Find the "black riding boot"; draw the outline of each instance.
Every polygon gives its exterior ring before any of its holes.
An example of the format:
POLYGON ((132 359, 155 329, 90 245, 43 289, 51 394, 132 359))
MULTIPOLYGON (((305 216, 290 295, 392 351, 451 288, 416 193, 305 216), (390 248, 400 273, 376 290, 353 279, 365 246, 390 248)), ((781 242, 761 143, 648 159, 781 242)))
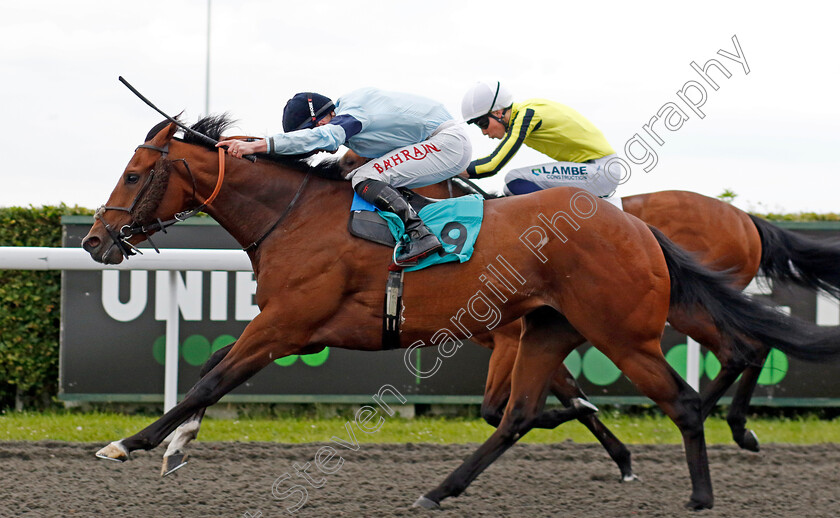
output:
POLYGON ((394 259, 398 265, 413 264, 433 253, 442 251, 443 247, 438 239, 422 221, 407 201, 395 189, 385 182, 374 180, 365 180, 357 185, 355 189, 359 196, 383 211, 387 211, 395 214, 403 221, 409 240, 402 248, 400 254, 394 259))

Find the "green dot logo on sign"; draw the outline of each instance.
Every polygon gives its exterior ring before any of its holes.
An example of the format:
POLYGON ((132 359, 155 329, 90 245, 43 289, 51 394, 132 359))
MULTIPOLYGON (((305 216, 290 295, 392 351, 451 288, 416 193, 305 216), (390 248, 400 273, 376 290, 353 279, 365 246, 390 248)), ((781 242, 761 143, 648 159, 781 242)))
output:
POLYGON ((221 335, 214 340, 211 345, 211 354, 216 352, 221 349, 235 342, 237 338, 231 335, 225 334, 226 335, 221 335))
POLYGON ((321 352, 307 355, 291 355, 274 360, 274 363, 282 367, 291 366, 300 358, 305 365, 312 367, 319 367, 325 363, 329 355, 329 347, 325 347, 321 352))
POLYGON ((157 363, 161 365, 165 365, 165 358, 166 340, 165 336, 158 336, 153 343, 152 352, 154 358, 157 363))
POLYGON ((311 367, 317 367, 323 365, 326 361, 329 355, 329 348, 325 347, 322 351, 314 354, 305 355, 301 356, 301 360, 307 365, 311 367))
MULTIPOLYGON (((233 343, 238 339, 234 336, 225 334, 219 336, 211 342, 205 337, 201 335, 192 335, 186 338, 179 346, 180 357, 191 366, 200 366, 207 362, 211 355, 221 349, 233 343)), ((290 355, 273 361, 278 365, 284 367, 294 365, 300 357, 304 364, 310 367, 318 367, 324 364, 329 356, 329 348, 325 347, 321 352, 307 355, 290 355)), ((154 360, 161 365, 165 365, 166 343, 166 336, 159 336, 153 341, 152 352, 154 360)))
POLYGON ((763 366, 760 374, 757 383, 761 385, 773 385, 782 381, 788 372, 788 360, 785 354, 776 349, 772 349, 769 354, 763 366))
POLYGON ((600 351, 592 347, 583 356, 582 368, 585 378, 594 384, 604 386, 612 384, 620 377, 621 373, 619 369, 600 351))
MULTIPOLYGON (((668 363, 683 379, 687 379, 687 354, 688 348, 686 344, 679 344, 674 346, 666 353, 665 358, 668 363)), ((704 359, 702 354, 700 354, 698 360, 699 365, 698 372, 701 373, 704 371, 704 359)))
MULTIPOLYGON (((776 349, 771 349, 760 374, 757 383, 761 385, 772 385, 780 383, 786 376, 789 367, 787 356, 782 352, 776 349)), ((711 352, 706 355, 705 364, 705 371, 709 379, 715 379, 721 370, 721 365, 718 359, 711 352)))
POLYGON ((705 371, 708 378, 713 380, 717 377, 721 370, 721 365, 718 359, 714 355, 714 354, 710 352, 706 354, 704 363, 705 367, 705 371))
POLYGON ((209 359, 210 353, 211 345, 208 339, 201 335, 191 335, 185 339, 180 349, 182 358, 189 364, 193 366, 198 366, 202 365, 209 359))
POLYGON ((295 363, 299 357, 299 355, 290 355, 282 358, 274 359, 274 363, 282 367, 286 367, 291 365, 295 363))
POLYGON ((572 376, 573 378, 577 379, 581 372, 582 366, 582 361, 580 353, 576 350, 573 350, 567 357, 564 361, 565 366, 572 376))
MULTIPOLYGON (((209 358, 211 354, 234 342, 237 338, 228 334, 217 337, 211 344, 206 337, 199 335, 192 335, 179 344, 179 352, 182 358, 189 364, 193 366, 199 366, 204 364, 209 358)), ((156 338, 153 343, 152 352, 155 361, 161 365, 165 365, 166 337, 162 335, 156 338)))

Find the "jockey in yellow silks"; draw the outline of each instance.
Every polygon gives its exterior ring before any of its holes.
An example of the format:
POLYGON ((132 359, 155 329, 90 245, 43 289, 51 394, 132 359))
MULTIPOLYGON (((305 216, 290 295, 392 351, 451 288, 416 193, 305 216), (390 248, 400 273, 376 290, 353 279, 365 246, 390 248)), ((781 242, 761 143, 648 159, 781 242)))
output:
POLYGON ((562 104, 544 99, 530 99, 523 102, 515 103, 511 92, 498 82, 483 82, 477 84, 466 93, 462 101, 462 113, 464 120, 479 127, 484 135, 502 141, 489 156, 473 160, 465 170, 470 178, 484 178, 498 173, 518 151, 523 144, 552 158, 554 162, 515 169, 506 173, 504 191, 506 195, 527 193, 558 186, 577 186, 587 190, 596 196, 608 198, 614 195, 621 177, 619 164, 611 164, 608 172, 607 163, 617 155, 601 131, 575 110, 562 104))

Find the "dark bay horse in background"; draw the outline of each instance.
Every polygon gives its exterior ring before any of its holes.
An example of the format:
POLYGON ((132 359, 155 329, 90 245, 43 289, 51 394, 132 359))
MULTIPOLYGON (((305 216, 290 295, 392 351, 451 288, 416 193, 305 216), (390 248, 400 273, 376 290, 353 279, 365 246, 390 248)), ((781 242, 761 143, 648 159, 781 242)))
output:
MULTIPOLYGON (((726 276, 705 270, 657 230, 578 189, 562 188, 486 202, 483 226, 471 261, 408 273, 402 301, 407 309, 401 337, 404 345, 421 342, 444 333, 452 343, 489 329, 487 314, 475 315, 464 309, 486 285, 488 265, 502 265, 510 276, 495 287, 504 299, 492 324, 501 326, 523 317, 523 328, 511 378, 511 394, 498 428, 484 445, 441 484, 417 501, 421 506, 435 506, 444 498, 460 494, 476 476, 534 426, 553 427, 578 415, 574 410, 542 412, 551 380, 570 351, 587 340, 609 357, 625 375, 672 419, 682 433, 692 486, 689 506, 698 509, 714 505, 698 394, 665 362, 659 343, 670 308, 703 308, 739 354, 749 359, 754 355, 753 340, 772 344, 792 356, 815 360, 838 357, 840 330, 820 328, 763 307, 730 287, 726 276), (521 236, 539 236, 539 255, 522 241, 521 236), (551 228, 539 225, 547 218, 551 228)), ((345 229, 352 193, 347 184, 316 175, 316 169, 299 161, 223 159, 227 172, 222 186, 216 151, 189 139, 174 139, 177 127, 167 122, 157 125, 134 153, 82 245, 97 262, 118 264, 165 219, 201 206, 248 251, 257 281, 256 301, 261 311, 232 346, 174 408, 140 432, 101 448, 97 456, 125 461, 133 450, 155 448, 176 428, 279 357, 317 352, 327 346, 359 350, 381 350, 384 268, 390 263, 391 249, 353 239, 345 229)), ((217 139, 230 123, 222 116, 200 120, 193 128, 217 139)))
MULTIPOLYGON (((759 272, 767 279, 780 283, 788 282, 814 290, 823 290, 836 297, 840 296, 840 247, 835 243, 824 243, 790 232, 717 199, 686 191, 661 191, 622 198, 623 210, 660 230, 678 246, 691 252, 708 268, 729 273, 733 287, 743 290, 759 272)), ((672 311, 668 320, 675 329, 692 337, 716 355, 722 366, 721 372, 701 393, 704 419, 726 391, 742 375, 726 416, 734 441, 743 449, 759 451, 758 437, 745 426, 748 407, 770 347, 759 347, 754 362, 748 362, 734 353, 729 342, 719 340, 711 322, 682 311, 672 311)), ((482 405, 482 417, 494 427, 499 423, 510 391, 510 379, 522 325, 515 322, 471 339, 493 350, 482 405)), ((578 418, 603 445, 620 469, 623 481, 634 479, 629 450, 593 413, 578 418)), ((552 381, 551 392, 568 407, 575 398, 584 397, 570 373, 562 366, 552 381)), ((471 186, 455 180, 417 189, 419 194, 435 198, 448 198, 471 193, 471 186)), ((345 169, 358 165, 359 157, 350 154, 342 158, 345 169)))

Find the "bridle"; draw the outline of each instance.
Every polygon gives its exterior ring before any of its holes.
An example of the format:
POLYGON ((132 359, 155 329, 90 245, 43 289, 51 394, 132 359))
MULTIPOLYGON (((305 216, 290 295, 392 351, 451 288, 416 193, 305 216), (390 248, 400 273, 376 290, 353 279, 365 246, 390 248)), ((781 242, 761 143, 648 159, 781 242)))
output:
MULTIPOLYGON (((94 218, 100 220, 109 236, 125 258, 138 254, 142 255, 142 251, 128 241, 132 236, 143 234, 158 254, 160 251, 151 238, 151 234, 158 231, 166 232, 166 228, 191 217, 205 209, 218 195, 224 180, 224 149, 219 148, 219 172, 216 185, 211 195, 202 203, 195 208, 176 213, 172 218, 164 221, 159 218, 149 224, 144 224, 135 219, 134 209, 146 193, 156 174, 155 168, 151 169, 144 183, 128 207, 110 206, 102 205, 95 211, 94 218), (107 210, 127 212, 132 218, 131 225, 123 225, 119 230, 105 222, 104 215, 107 210)), ((191 180, 192 186, 192 199, 196 201, 196 180, 185 158, 179 158, 169 163, 182 162, 191 180)), ((163 147, 146 144, 141 144, 135 149, 149 149, 161 153, 161 160, 166 159, 169 152, 169 144, 163 147)))
MULTIPOLYGON (((216 186, 211 196, 196 208, 176 213, 170 220, 164 221, 158 219, 147 226, 136 221, 132 211, 152 181, 155 172, 152 168, 148 177, 129 207, 101 206, 96 210, 94 217, 102 222, 113 242, 112 246, 116 246, 127 260, 132 255, 143 253, 127 240, 135 235, 143 234, 158 254, 160 251, 151 238, 149 234, 158 231, 166 232, 166 228, 191 217, 201 211, 215 199, 221 188, 224 177, 224 161, 225 147, 219 147, 219 173, 216 186), (107 210, 125 211, 132 216, 132 224, 121 227, 118 231, 104 220, 104 215, 107 210)), ((217 141, 189 127, 162 111, 120 76, 119 80, 142 101, 174 124, 191 134, 207 145, 216 146, 217 141)), ((301 195, 311 175, 308 171, 298 190, 285 210, 270 228, 243 250, 249 253, 257 248, 282 222, 286 218, 301 195)), ((160 152, 162 161, 169 153, 169 143, 162 148, 148 144, 142 144, 135 149, 148 149, 160 152)), ((191 179, 193 189, 192 200, 196 199, 196 181, 186 160, 182 158, 170 162, 182 162, 191 179)), ((330 102, 312 115, 315 118, 326 109, 334 105, 330 102)), ((256 162, 256 155, 244 155, 243 158, 256 162)), ((308 94, 310 111, 314 111, 311 98, 313 94, 308 94)))
MULTIPOLYGON (((143 224, 135 220, 133 212, 135 207, 142 198, 153 181, 156 172, 154 168, 150 170, 147 178, 133 200, 129 207, 108 206, 102 205, 95 211, 94 218, 101 221, 106 231, 113 241, 113 246, 117 246, 125 259, 137 254, 142 255, 142 251, 127 240, 138 234, 144 235, 156 252, 161 253, 151 238, 151 233, 162 231, 166 234, 166 228, 191 217, 202 211, 214 201, 220 191, 224 180, 225 162, 225 148, 218 148, 219 154, 219 172, 214 190, 206 200, 195 208, 176 213, 171 219, 163 221, 159 218, 149 224, 143 224), (125 212, 132 216, 132 224, 123 226, 118 231, 104 220, 104 215, 107 210, 112 210, 125 212)), ((297 191, 284 211, 274 223, 259 238, 243 249, 246 253, 253 251, 282 223, 292 210, 302 193, 309 180, 311 173, 307 172, 297 191)), ((185 158, 180 158, 169 163, 182 162, 191 180, 192 186, 192 199, 196 201, 196 180, 185 158)), ((146 144, 141 144, 135 149, 149 149, 161 153, 161 160, 165 159, 169 152, 169 144, 163 147, 146 144)))

